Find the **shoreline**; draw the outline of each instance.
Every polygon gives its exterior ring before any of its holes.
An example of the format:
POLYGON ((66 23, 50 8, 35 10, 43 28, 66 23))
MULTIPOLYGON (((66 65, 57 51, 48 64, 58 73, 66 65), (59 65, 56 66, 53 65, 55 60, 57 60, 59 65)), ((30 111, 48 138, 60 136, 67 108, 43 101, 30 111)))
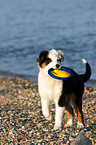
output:
POLYGON ((37 82, 37 76, 35 76, 24 74, 12 73, 13 72, 1 71, 0 69, 0 77, 9 78, 9 77, 13 78, 17 78, 30 80, 34 82, 37 82))
POLYGON ((94 145, 96 140, 95 134, 96 128, 95 130, 96 118, 95 110, 96 94, 96 88, 95 86, 91 87, 85 87, 85 91, 83 97, 83 110, 85 121, 85 125, 84 129, 77 129, 77 118, 75 114, 74 119, 74 126, 71 128, 64 128, 64 124, 65 124, 67 119, 66 112, 64 112, 63 124, 61 130, 54 131, 53 128, 54 124, 55 110, 54 105, 51 105, 51 112, 53 116, 53 120, 50 122, 45 119, 42 113, 41 104, 40 98, 38 94, 38 88, 37 83, 33 82, 30 80, 18 78, 14 78, 8 77, 9 78, 0 77, 0 114, 1 112, 0 121, 0 126, 1 132, 0 130, 1 141, 1 145, 6 144, 17 144, 15 145, 22 144, 28 145, 35 144, 41 144, 39 143, 46 144, 63 144, 70 145, 75 139, 79 134, 84 134, 92 143, 92 145, 94 145))
MULTIPOLYGON (((13 78, 17 78, 30 80, 37 83, 38 80, 37 79, 38 76, 34 76, 25 74, 21 74, 9 72, 0 70, 0 77, 9 78, 9 77, 13 78)), ((84 84, 89 87, 93 87, 96 86, 96 80, 92 79, 91 79, 84 84)))

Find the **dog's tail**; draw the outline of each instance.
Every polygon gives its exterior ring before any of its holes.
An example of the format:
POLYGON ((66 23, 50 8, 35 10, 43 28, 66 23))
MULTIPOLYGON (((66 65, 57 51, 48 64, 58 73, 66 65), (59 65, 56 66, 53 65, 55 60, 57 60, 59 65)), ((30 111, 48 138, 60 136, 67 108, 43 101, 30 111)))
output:
POLYGON ((83 80, 83 82, 87 82, 89 79, 91 75, 91 68, 88 62, 84 59, 82 59, 83 63, 86 64, 86 72, 85 73, 80 75, 80 76, 83 80))

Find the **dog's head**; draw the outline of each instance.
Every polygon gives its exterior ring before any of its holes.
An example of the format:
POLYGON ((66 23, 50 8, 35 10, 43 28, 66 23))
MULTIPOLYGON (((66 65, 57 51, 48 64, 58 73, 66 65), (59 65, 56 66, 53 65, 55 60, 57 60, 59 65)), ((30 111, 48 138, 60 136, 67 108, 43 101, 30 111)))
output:
POLYGON ((61 63, 64 59, 64 53, 63 55, 62 51, 58 50, 57 52, 55 49, 50 50, 52 51, 43 51, 40 53, 38 58, 37 59, 37 60, 39 67, 40 68, 47 72, 49 72, 47 71, 51 68, 58 69, 61 67, 61 63))

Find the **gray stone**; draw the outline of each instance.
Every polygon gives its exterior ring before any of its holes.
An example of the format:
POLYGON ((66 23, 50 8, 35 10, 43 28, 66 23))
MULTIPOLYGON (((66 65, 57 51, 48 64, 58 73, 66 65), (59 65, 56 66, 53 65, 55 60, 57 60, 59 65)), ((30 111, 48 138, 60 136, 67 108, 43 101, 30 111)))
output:
POLYGON ((79 134, 75 139, 70 145, 92 145, 91 139, 90 141, 86 136, 85 138, 84 134, 79 134))

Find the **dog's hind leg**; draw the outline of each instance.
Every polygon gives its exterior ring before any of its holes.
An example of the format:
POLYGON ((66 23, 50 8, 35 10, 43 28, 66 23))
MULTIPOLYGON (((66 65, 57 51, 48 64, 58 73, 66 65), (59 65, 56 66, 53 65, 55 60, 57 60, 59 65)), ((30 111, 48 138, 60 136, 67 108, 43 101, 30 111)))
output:
POLYGON ((82 103, 80 102, 78 107, 77 105, 78 117, 78 123, 77 127, 80 128, 84 128, 84 123, 82 110, 82 103))
POLYGON ((52 119, 52 118, 49 107, 50 107, 50 101, 45 99, 43 99, 41 100, 42 106, 42 110, 43 114, 47 120, 51 121, 52 119))
POLYGON ((84 128, 84 122, 82 110, 82 98, 80 97, 79 96, 78 100, 75 101, 74 106, 78 116, 78 123, 77 128, 84 128))
POLYGON ((66 111, 68 117, 67 122, 64 127, 71 127, 73 124, 73 115, 74 117, 73 109, 69 103, 68 106, 65 107, 65 111, 66 111))

